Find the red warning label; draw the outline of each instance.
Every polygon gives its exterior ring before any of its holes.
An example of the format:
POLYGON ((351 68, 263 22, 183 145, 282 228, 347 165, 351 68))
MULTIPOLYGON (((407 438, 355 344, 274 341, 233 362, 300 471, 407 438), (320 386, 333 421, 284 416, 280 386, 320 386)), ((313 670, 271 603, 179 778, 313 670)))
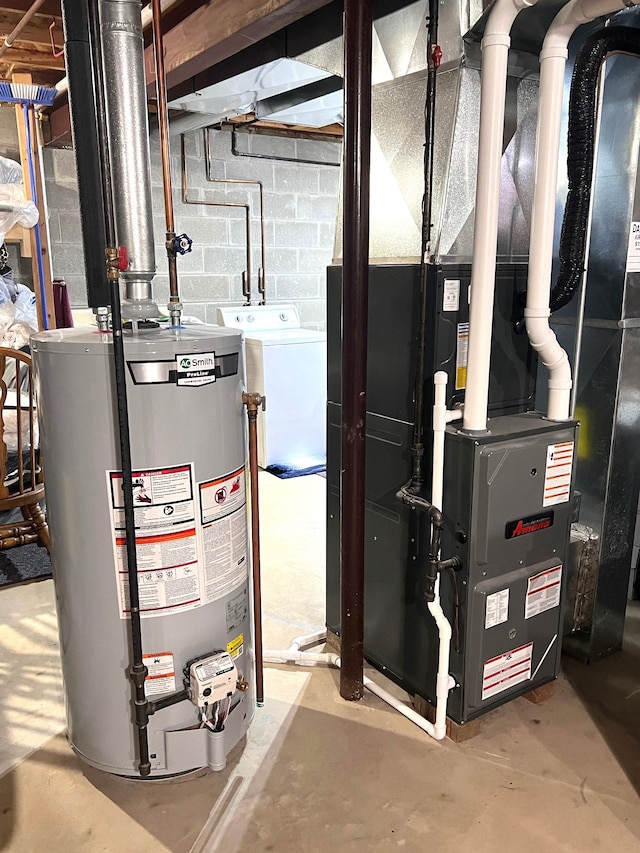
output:
POLYGON ((529 643, 518 648, 490 659, 484 664, 483 673, 482 700, 488 699, 505 691, 531 678, 532 655, 533 643, 529 643))

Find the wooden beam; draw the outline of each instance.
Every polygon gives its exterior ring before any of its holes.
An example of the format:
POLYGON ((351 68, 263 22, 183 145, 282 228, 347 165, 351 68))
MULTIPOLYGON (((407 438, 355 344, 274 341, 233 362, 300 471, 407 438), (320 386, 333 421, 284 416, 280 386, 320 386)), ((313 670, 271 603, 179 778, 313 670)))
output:
MULTIPOLYGON (((46 0, 39 9, 39 14, 44 15, 48 15, 61 17, 61 0, 46 0)), ((2 4, 2 9, 12 11, 16 10, 22 14, 27 11, 33 5, 33 0, 11 0, 10 5, 2 4)))
MULTIPOLYGON (((169 89, 180 84, 250 45, 263 39, 305 16, 328 4, 332 0, 218 0, 198 9, 164 36, 166 76, 169 89)), ((155 90, 155 69, 152 45, 145 50, 145 68, 149 93, 152 98, 155 90)))
POLYGON ((9 47, 2 57, 2 62, 7 65, 21 65, 33 69, 45 69, 56 70, 64 73, 65 66, 63 57, 55 58, 51 52, 50 48, 46 51, 34 48, 29 49, 9 47))
POLYGON ((56 147, 72 147, 73 145, 71 130, 69 105, 67 101, 52 111, 49 116, 49 126, 46 141, 47 146, 56 147))
MULTIPOLYGON (((39 144, 33 112, 31 108, 28 115, 30 124, 31 142, 31 154, 33 158, 42 252, 42 264, 44 272, 44 286, 46 302, 46 313, 49 329, 56 328, 54 310, 51 259, 49 248, 48 231, 46 211, 46 197, 41 168, 41 148, 39 144)), ((16 104, 16 117, 25 194, 27 198, 32 199, 28 160, 29 151, 27 143, 27 137, 22 104, 16 104)), ((39 326, 43 329, 44 308, 39 287, 39 272, 37 258, 37 246, 35 228, 31 228, 29 232, 31 244, 32 271, 39 326)), ((32 76, 26 73, 13 74, 12 83, 32 84, 32 76)))
MULTIPOLYGON (((45 46, 50 53, 50 33, 49 29, 52 19, 56 24, 54 31, 58 41, 62 43, 62 19, 39 15, 35 14, 30 23, 26 25, 15 40, 15 43, 21 45, 26 42, 45 46)), ((9 35, 22 18, 22 13, 0 9, 0 44, 9 35)))

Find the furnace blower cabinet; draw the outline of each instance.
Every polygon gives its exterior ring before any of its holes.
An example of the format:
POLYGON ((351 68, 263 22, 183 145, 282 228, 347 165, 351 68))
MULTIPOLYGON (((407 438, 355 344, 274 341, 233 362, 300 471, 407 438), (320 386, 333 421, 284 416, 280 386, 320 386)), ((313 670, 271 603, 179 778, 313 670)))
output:
MULTIPOLYGON (((444 501, 446 507, 442 554, 459 556, 462 568, 455 576, 441 578, 440 589, 454 628, 450 670, 457 683, 449 698, 448 716, 461 723, 555 678, 559 672, 561 648, 561 606, 566 579, 565 562, 572 508, 571 493, 576 426, 572 423, 560 426, 533 412, 491 419, 487 436, 474 436, 450 426, 447 431, 444 501)), ((438 639, 427 621, 425 638, 428 646, 438 639)))
MULTIPOLYGON (((567 573, 565 563, 573 505, 572 492, 576 422, 554 422, 533 411, 537 358, 516 324, 527 274, 525 264, 500 263, 497 267, 487 431, 465 431, 461 420, 451 420, 444 435, 443 520, 439 555, 432 554, 432 529, 427 513, 398 499, 398 488, 411 478, 413 405, 420 270, 417 265, 370 266, 366 501, 365 508, 365 657, 405 689, 435 705, 439 655, 438 627, 427 606, 432 596, 429 561, 438 556, 447 567, 439 573, 437 592, 452 633, 448 671, 452 678, 446 715, 460 725, 555 678, 559 671, 562 635, 561 612, 567 573)), ((444 371, 447 377, 446 404, 450 413, 465 400, 471 268, 468 264, 441 264, 427 268, 428 329, 425 339, 425 471, 424 500, 431 497, 433 374, 444 371)), ((328 276, 329 362, 327 544, 327 626, 340 634, 339 562, 340 438, 339 324, 341 268, 331 267, 328 276)))

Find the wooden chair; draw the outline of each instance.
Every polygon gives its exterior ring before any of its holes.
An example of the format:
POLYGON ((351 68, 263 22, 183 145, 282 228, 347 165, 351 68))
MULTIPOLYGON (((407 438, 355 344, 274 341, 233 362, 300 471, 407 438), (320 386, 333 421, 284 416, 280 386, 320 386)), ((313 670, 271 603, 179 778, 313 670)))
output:
POLYGON ((0 346, 0 514, 20 508, 23 521, 0 522, 0 550, 35 542, 50 550, 49 530, 40 503, 44 498, 45 492, 39 455, 37 422, 31 356, 18 350, 0 346))

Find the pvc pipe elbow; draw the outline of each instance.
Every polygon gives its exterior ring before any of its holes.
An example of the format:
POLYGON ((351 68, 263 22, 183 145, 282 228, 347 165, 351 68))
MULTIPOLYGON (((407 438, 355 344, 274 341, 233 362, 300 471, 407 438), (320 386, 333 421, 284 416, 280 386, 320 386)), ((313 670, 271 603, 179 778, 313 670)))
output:
POLYGON ((439 602, 432 602, 428 604, 428 608, 435 622, 438 629, 440 641, 448 643, 450 642, 452 635, 452 630, 449 622, 443 612, 439 602))
MULTIPOLYGON (((504 44, 504 42, 484 41, 488 39, 492 40, 494 36, 498 36, 508 35, 515 20, 519 12, 528 7, 535 5, 538 0, 496 0, 485 26, 485 33, 482 42, 484 48, 485 43, 494 44, 499 43, 504 44)), ((509 46, 509 40, 506 45, 509 46)))

